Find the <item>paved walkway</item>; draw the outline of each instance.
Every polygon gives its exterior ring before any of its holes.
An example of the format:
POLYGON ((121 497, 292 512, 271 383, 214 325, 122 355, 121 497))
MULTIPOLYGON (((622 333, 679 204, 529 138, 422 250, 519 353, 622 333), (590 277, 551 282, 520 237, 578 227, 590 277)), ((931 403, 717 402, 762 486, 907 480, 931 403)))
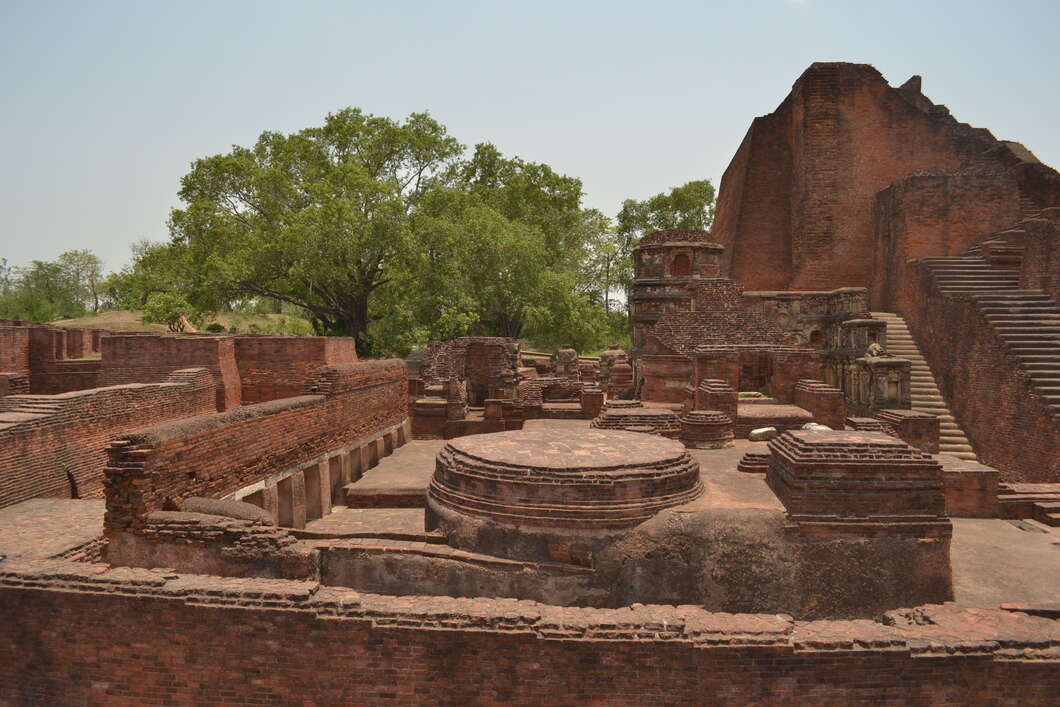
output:
POLYGON ((88 500, 43 498, 32 499, 4 508, 0 508, 0 555, 38 559, 53 558, 99 538, 103 531, 104 501, 95 499, 88 500))

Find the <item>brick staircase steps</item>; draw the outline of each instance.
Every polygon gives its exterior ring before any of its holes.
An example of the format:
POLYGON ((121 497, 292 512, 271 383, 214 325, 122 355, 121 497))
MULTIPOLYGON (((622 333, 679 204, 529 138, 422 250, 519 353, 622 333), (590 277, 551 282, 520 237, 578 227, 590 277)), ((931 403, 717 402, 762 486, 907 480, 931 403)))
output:
POLYGON ((1034 504, 1033 511, 1033 519, 1051 527, 1060 527, 1060 502, 1050 501, 1042 501, 1034 504))
POLYGON ((888 313, 873 313, 873 317, 883 320, 887 323, 887 352, 912 361, 910 386, 913 408, 935 415, 939 418, 940 430, 940 452, 963 459, 976 460, 974 449, 950 412, 938 388, 932 373, 915 342, 904 321, 899 315, 888 313))
MULTIPOLYGON (((1013 229, 986 239, 963 256, 927 258, 922 262, 931 270, 937 290, 944 295, 964 294, 971 297, 1016 365, 1028 376, 1033 392, 1042 398, 1042 402, 1053 417, 1060 419, 1060 306, 1049 294, 1039 290, 1019 289, 1018 270, 1008 267, 997 267, 978 255, 988 249, 991 254, 1021 251, 1022 246, 1006 239, 1020 237, 1021 229, 1013 229)), ((913 384, 927 383, 914 368, 913 384)))

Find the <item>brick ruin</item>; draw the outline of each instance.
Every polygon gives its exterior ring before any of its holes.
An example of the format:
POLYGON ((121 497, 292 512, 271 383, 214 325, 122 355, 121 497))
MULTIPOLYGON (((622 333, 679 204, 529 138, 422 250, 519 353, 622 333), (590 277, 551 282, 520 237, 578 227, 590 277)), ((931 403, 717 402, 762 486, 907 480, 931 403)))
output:
POLYGON ((815 63, 773 115, 756 119, 725 175, 713 231, 658 231, 634 248, 630 353, 525 352, 516 340, 473 336, 431 344, 408 359, 360 360, 345 338, 92 333, 22 322, 0 321, 0 676, 0 703, 374 702, 772 702, 1053 703, 1060 687, 1060 566, 1055 562, 1060 502, 1053 396, 1060 259, 1055 174, 1020 147, 958 123, 922 95, 918 79, 891 89, 871 66, 815 63))
POLYGON ((925 97, 919 75, 895 89, 870 65, 819 62, 807 68, 775 112, 755 119, 722 179, 711 239, 724 248, 720 269, 749 289, 798 291, 866 288, 871 310, 888 313, 890 329, 907 330, 926 371, 912 391, 912 405, 938 412, 953 450, 965 458, 978 458, 998 468, 1009 482, 1060 482, 1060 309, 1057 298, 1060 275, 1060 175, 1021 144, 995 138, 989 131, 958 122, 947 109, 925 97))

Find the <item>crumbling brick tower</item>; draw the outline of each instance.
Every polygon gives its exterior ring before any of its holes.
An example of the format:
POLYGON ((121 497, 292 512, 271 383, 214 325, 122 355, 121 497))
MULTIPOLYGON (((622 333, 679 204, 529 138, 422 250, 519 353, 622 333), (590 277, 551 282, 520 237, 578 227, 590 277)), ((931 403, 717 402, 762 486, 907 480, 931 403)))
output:
POLYGON ((719 265, 722 249, 710 240, 708 231, 692 230, 664 230, 654 232, 642 238, 633 251, 635 278, 629 294, 633 334, 632 356, 636 358, 643 352, 648 333, 663 314, 678 311, 689 311, 691 304, 689 285, 698 279, 715 278, 720 274, 719 265))
POLYGON ((722 178, 712 239, 726 248, 721 269, 750 290, 819 290, 850 286, 871 287, 878 293, 891 268, 902 265, 907 258, 960 253, 982 235, 1011 225, 1028 205, 1040 208, 1060 203, 1060 183, 1054 170, 1042 164, 1021 144, 994 139, 989 131, 958 122, 944 106, 933 103, 921 93, 919 76, 894 89, 870 64, 814 63, 796 80, 790 93, 772 113, 755 119, 722 178), (874 212, 877 193, 914 174, 922 181, 934 206, 932 228, 923 228, 915 240, 902 244, 903 252, 889 255, 890 263, 877 262, 874 212))

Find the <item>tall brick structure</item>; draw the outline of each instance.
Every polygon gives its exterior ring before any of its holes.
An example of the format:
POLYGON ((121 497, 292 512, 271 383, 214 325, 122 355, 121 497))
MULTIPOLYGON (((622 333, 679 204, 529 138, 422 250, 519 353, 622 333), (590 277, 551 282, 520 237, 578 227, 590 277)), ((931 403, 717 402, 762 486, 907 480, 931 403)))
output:
POLYGON ((722 269, 748 289, 801 290, 875 285, 877 277, 887 281, 887 269, 909 257, 954 254, 971 245, 977 237, 1012 223, 1024 208, 1055 205, 1060 197, 1060 177, 1019 144, 995 139, 988 131, 957 122, 943 105, 936 105, 921 93, 919 76, 895 89, 869 64, 814 63, 801 75, 775 112, 755 119, 722 179, 712 239, 726 248, 722 269), (877 242, 874 214, 876 195, 885 189, 891 192, 882 209, 922 212, 916 229, 901 242, 877 242), (899 251, 888 258, 892 246, 899 251))

